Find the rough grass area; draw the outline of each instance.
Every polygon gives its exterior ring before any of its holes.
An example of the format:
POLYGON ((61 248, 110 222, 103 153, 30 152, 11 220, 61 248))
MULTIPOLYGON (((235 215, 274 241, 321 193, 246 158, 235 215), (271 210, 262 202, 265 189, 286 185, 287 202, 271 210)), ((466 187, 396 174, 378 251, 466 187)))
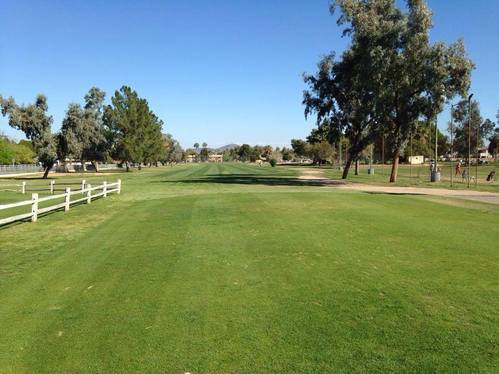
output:
MULTIPOLYGON (((408 165, 404 164, 399 166, 397 184, 389 183, 389 179, 391 170, 391 165, 385 165, 377 164, 373 165, 374 171, 374 175, 368 175, 368 165, 360 165, 359 171, 359 175, 355 176, 353 165, 349 173, 348 180, 352 182, 382 185, 410 186, 425 187, 451 188, 451 173, 452 175, 452 189, 468 189, 467 179, 455 175, 455 163, 451 166, 450 162, 442 162, 438 164, 441 171, 441 182, 430 183, 430 173, 429 164, 419 165, 408 165)), ((475 185, 475 174, 476 170, 474 165, 471 166, 470 190, 495 192, 499 192, 499 162, 490 162, 488 165, 479 165, 477 181, 475 185), (488 175, 492 170, 497 172, 495 180, 489 182, 486 180, 488 175)), ((333 179, 340 179, 342 174, 337 166, 333 167, 329 166, 322 168, 326 176, 333 179)), ((463 165, 460 171, 464 171, 467 167, 463 165)))
POLYGON ((122 175, 124 193, 41 218, 37 223, 22 223, 0 229, 0 372, 75 372, 206 373, 323 372, 497 372, 499 333, 499 207, 479 203, 454 205, 445 200, 339 191, 333 187, 310 186, 299 180, 297 168, 276 168, 231 164, 203 164, 154 169, 122 175))

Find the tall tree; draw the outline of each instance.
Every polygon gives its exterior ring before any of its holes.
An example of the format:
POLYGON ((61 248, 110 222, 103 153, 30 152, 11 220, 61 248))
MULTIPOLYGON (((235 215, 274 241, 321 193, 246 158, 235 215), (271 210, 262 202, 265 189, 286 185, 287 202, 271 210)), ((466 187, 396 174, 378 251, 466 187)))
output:
POLYGON ((369 72, 365 67, 369 59, 363 40, 358 40, 344 52, 340 61, 335 61, 334 55, 325 56, 318 65, 319 70, 316 75, 305 75, 305 82, 309 85, 310 91, 305 91, 303 103, 306 105, 305 116, 316 113, 318 128, 325 127, 329 129, 326 133, 331 144, 341 141, 342 133, 349 141, 348 154, 342 178, 347 178, 351 164, 358 161, 363 151, 372 139, 376 122, 373 113, 375 109, 375 99, 372 93, 373 91, 369 84, 369 72))
POLYGON ((68 157, 72 160, 80 160, 84 166, 83 151, 87 141, 87 133, 85 117, 81 105, 74 103, 69 104, 69 105, 64 118, 62 122, 61 131, 58 135, 58 145, 57 150, 58 156, 61 161, 65 161, 68 157))
POLYGON ((90 133, 89 137, 89 141, 83 151, 83 156, 87 161, 91 161, 98 172, 98 161, 105 161, 108 157, 108 146, 106 142, 105 130, 103 121, 105 92, 96 87, 92 87, 84 97, 85 103, 84 107, 85 115, 88 125, 88 129, 90 133))
POLYGON ((106 156, 106 141, 104 131, 102 118, 103 114, 103 103, 106 93, 93 86, 85 96, 85 105, 83 109, 77 102, 69 104, 68 109, 62 123, 60 135, 58 135, 58 155, 60 160, 64 160, 68 158, 81 161, 85 170, 85 161, 92 161, 98 172, 98 165, 97 161, 103 161, 106 156))
POLYGON ((157 150, 156 145, 161 142, 161 128, 162 124, 150 109, 146 100, 139 97, 137 93, 128 86, 123 86, 120 90, 116 91, 114 95, 111 99, 111 105, 106 106, 104 110, 103 122, 108 136, 108 141, 112 144, 113 156, 125 163, 128 172, 130 163, 137 163, 140 169, 143 163, 152 159, 151 157, 150 148, 157 150))
POLYGON ((499 155, 499 127, 496 127, 492 135, 489 139, 489 145, 488 150, 491 155, 495 158, 496 158, 496 160, 499 155))
POLYGON ((253 154, 253 151, 250 145, 246 144, 244 144, 240 146, 237 153, 238 153, 239 160, 245 162, 250 160, 253 154))
POLYGON ((57 159, 55 139, 51 132, 52 118, 48 113, 48 109, 47 98, 43 95, 38 95, 34 104, 20 105, 16 104, 12 98, 0 100, 0 104, 2 108, 2 113, 9 116, 9 125, 14 128, 23 131, 27 139, 31 141, 38 160, 44 168, 43 178, 47 178, 49 172, 57 159))
POLYGON ((311 144, 309 148, 309 156, 312 158, 313 162, 319 165, 331 160, 334 154, 334 151, 331 145, 327 141, 311 144))
MULTIPOLYGON (((488 149, 490 154, 494 156, 494 158, 497 158, 499 154, 499 127, 495 127, 491 137, 489 139, 489 145, 488 149)), ((497 125, 499 125, 499 110, 496 116, 497 120, 497 125)))
POLYGON ((200 146, 198 142, 196 142, 196 144, 195 142, 193 146, 195 150, 196 161, 197 160, 198 162, 199 152, 199 148, 200 146))
POLYGON ((485 146, 484 139, 488 138, 493 132, 495 125, 490 119, 483 119, 481 115, 478 102, 473 100, 471 102, 471 113, 470 110, 470 106, 467 100, 462 100, 456 105, 452 114, 454 122, 454 149, 460 157, 467 159, 468 157, 468 152, 471 151, 471 157, 475 156, 478 148, 485 146))
POLYGON ((337 0, 332 2, 331 10, 340 9, 341 15, 338 21, 340 25, 347 25, 344 34, 352 36, 352 45, 361 44, 365 46, 365 69, 369 70, 367 85, 372 90, 376 100, 375 113, 378 123, 384 126, 378 130, 391 138, 392 148, 392 170, 389 182, 396 182, 400 155, 409 137, 413 125, 422 118, 434 119, 443 108, 444 103, 457 95, 465 96, 470 84, 470 75, 474 64, 467 58, 462 40, 448 46, 442 43, 429 44, 429 31, 432 26, 431 13, 424 0, 407 0, 407 13, 403 12, 395 6, 394 0, 337 0))
POLYGON ((175 163, 181 162, 184 158, 186 153, 182 148, 179 142, 173 138, 170 134, 162 135, 165 142, 166 154, 166 162, 175 163))
POLYGON ((308 157, 308 152, 307 148, 308 144, 304 140, 298 139, 292 139, 291 142, 291 146, 295 155, 298 157, 308 157))

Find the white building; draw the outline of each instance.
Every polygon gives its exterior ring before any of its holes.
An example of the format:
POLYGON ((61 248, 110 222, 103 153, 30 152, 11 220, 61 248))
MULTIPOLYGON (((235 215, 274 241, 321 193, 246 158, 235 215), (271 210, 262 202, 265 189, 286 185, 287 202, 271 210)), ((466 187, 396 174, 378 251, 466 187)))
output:
POLYGON ((424 156, 422 155, 418 155, 416 156, 410 156, 408 159, 409 163, 412 165, 420 165, 424 163, 424 156))
POLYGON ((477 151, 479 151, 479 158, 482 159, 487 159, 492 158, 492 157, 488 151, 488 149, 486 148, 481 148, 477 151))

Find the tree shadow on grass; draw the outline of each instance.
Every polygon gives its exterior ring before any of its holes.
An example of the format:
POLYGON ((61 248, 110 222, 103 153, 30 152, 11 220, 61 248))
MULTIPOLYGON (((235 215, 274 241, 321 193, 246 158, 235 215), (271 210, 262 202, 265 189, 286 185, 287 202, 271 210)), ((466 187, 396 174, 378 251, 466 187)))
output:
POLYGON ((230 174, 226 175, 220 174, 214 174, 201 177, 182 179, 171 179, 162 181, 163 183, 167 183, 206 184, 214 183, 225 184, 259 185, 276 186, 331 186, 344 184, 344 182, 326 179, 302 179, 294 177, 271 176, 258 174, 230 174))
POLYGON ((386 195, 413 196, 425 196, 427 195, 423 193, 409 192, 400 192, 382 191, 359 191, 361 192, 372 195, 386 195))

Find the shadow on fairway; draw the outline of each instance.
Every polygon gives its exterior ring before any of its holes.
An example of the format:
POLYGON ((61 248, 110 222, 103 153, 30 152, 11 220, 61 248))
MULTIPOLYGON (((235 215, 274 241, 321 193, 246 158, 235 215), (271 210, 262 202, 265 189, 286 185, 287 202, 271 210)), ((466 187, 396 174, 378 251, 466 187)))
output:
POLYGON ((425 196, 427 195, 423 193, 407 192, 399 192, 381 191, 359 191, 361 192, 372 195, 386 195, 413 196, 425 196))
POLYGON ((215 174, 213 175, 207 175, 203 177, 184 179, 172 179, 163 181, 163 183, 185 183, 190 184, 209 183, 232 184, 257 185, 280 186, 331 186, 345 184, 343 182, 325 179, 303 179, 291 177, 274 177, 255 174, 229 174, 227 175, 215 174))

